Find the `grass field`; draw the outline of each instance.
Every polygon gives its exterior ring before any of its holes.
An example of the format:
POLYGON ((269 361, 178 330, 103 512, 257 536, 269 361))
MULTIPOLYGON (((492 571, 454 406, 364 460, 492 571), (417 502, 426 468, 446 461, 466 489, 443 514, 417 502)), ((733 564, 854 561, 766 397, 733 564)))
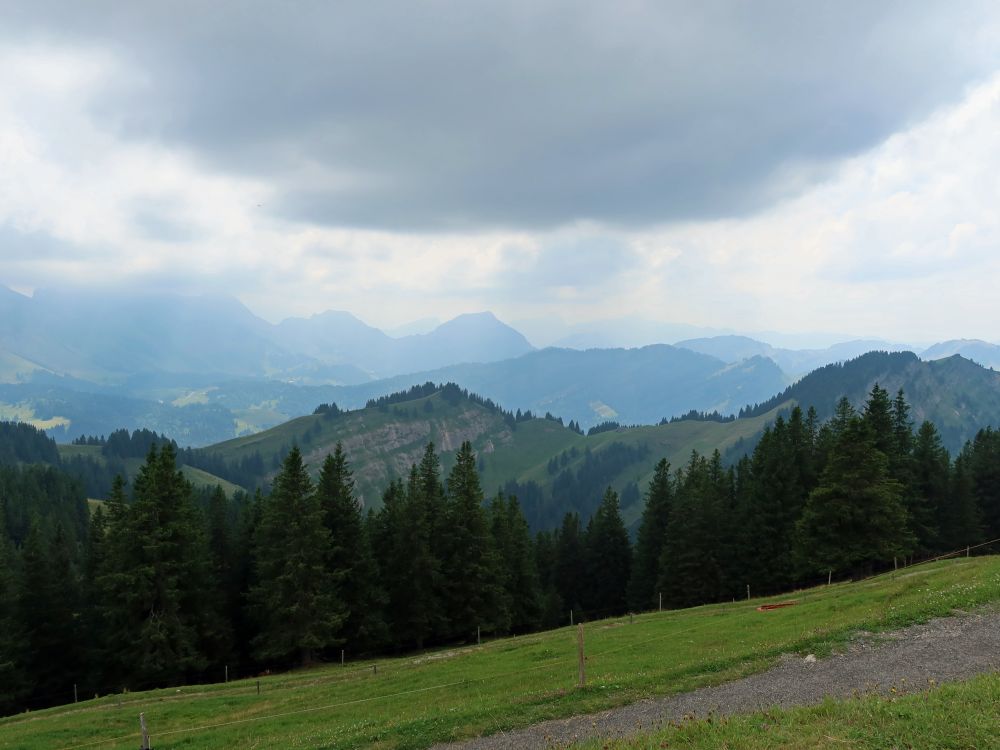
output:
POLYGON ((259 695, 256 679, 108 697, 0 720, 0 748, 137 748, 138 714, 145 712, 155 748, 422 748, 440 740, 456 739, 625 704, 646 696, 690 690, 765 669, 784 652, 828 654, 858 629, 882 630, 1000 600, 1000 556, 931 563, 855 584, 837 584, 779 597, 599 621, 585 625, 588 683, 585 689, 576 688, 576 631, 570 628, 400 658, 326 667, 261 678, 259 695), (764 601, 797 600, 796 606, 760 613, 755 607, 764 601))
POLYGON ((825 750, 848 747, 863 750, 895 750, 900 748, 975 749, 996 748, 1000 743, 1000 674, 990 674, 962 683, 951 684, 900 697, 865 696, 842 701, 829 700, 818 706, 785 711, 779 710, 690 722, 627 740, 590 742, 579 745, 580 750, 651 750, 663 748, 684 748, 690 750, 825 750))

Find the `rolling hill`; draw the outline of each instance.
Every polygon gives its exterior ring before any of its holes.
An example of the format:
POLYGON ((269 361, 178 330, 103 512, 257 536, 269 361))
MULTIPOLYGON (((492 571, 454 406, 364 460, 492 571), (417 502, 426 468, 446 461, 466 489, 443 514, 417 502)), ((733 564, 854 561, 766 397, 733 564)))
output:
POLYGON ((527 517, 535 528, 551 527, 570 509, 588 517, 608 484, 623 495, 623 513, 628 524, 637 520, 641 511, 641 493, 651 476, 655 462, 664 457, 677 466, 685 461, 693 448, 706 454, 717 448, 723 451, 760 431, 775 413, 734 422, 688 421, 581 435, 552 419, 536 418, 516 422, 499 410, 448 388, 423 397, 336 415, 320 414, 301 417, 260 433, 210 446, 203 451, 234 464, 259 454, 271 477, 285 451, 297 443, 314 474, 338 441, 342 442, 354 472, 358 494, 368 508, 378 508, 382 491, 391 479, 405 477, 412 463, 418 463, 428 442, 434 442, 446 472, 463 440, 470 440, 477 454, 484 489, 489 495, 514 482, 527 517), (572 485, 582 475, 588 480, 586 489, 566 494, 558 492, 559 482, 572 485))

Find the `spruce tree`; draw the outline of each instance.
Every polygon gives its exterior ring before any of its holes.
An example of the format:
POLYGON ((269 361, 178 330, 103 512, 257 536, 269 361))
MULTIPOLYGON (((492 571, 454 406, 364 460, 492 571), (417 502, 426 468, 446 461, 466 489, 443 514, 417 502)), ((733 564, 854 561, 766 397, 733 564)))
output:
MULTIPOLYGON (((555 542, 555 563, 554 578, 557 592, 565 608, 572 609, 576 622, 582 621, 585 617, 583 609, 584 591, 585 555, 579 517, 576 513, 567 512, 564 517, 555 542)), ((565 619, 560 619, 560 623, 565 623, 565 619)), ((566 618, 566 612, 561 617, 566 618)))
POLYGON ((534 545, 534 556, 536 567, 539 573, 541 605, 541 627, 548 629, 554 628, 565 623, 566 607, 559 593, 556 581, 557 556, 556 549, 556 540, 552 531, 541 531, 535 536, 534 545))
POLYGON ((304 665, 309 664, 318 651, 338 644, 337 634, 345 618, 344 606, 335 597, 336 582, 326 565, 331 536, 323 522, 323 511, 306 470, 300 450, 295 445, 286 457, 280 471, 274 480, 271 493, 263 502, 255 546, 257 583, 250 593, 256 608, 260 630, 253 642, 258 658, 284 660, 295 657, 304 665))
POLYGON ((919 429, 914 446, 910 492, 906 496, 910 530, 915 540, 915 551, 923 553, 942 550, 943 533, 949 525, 948 515, 950 511, 949 502, 950 457, 943 445, 938 431, 930 421, 924 421, 919 429))
POLYGON ((541 586, 535 555, 529 528, 516 497, 512 495, 505 502, 502 493, 498 493, 491 506, 491 528, 495 547, 501 560, 501 576, 504 592, 503 602, 507 629, 522 633, 534 630, 540 626, 543 606, 541 586))
POLYGON ((620 512, 618 494, 608 486, 597 510, 589 521, 585 539, 585 568, 587 572, 587 606, 591 617, 604 617, 621 613, 627 610, 627 589, 631 566, 632 552, 628 536, 620 512))
POLYGON ((447 509, 445 529, 443 533, 445 576, 444 580, 445 608, 449 621, 451 636, 473 638, 478 627, 491 631, 497 630, 502 612, 502 591, 499 586, 500 568, 483 508, 483 497, 474 453, 470 444, 467 440, 461 446, 447 480, 447 509))
POLYGON ((205 603, 203 638, 203 646, 211 664, 217 671, 234 661, 235 645, 232 624, 240 607, 240 593, 236 587, 235 573, 236 557, 230 524, 229 501, 222 487, 217 485, 209 497, 206 522, 207 529, 208 576, 204 586, 212 593, 205 603))
POLYGON ((20 624, 25 636, 25 671, 31 676, 32 692, 45 706, 65 702, 71 697, 66 686, 79 679, 80 654, 75 621, 77 610, 77 591, 66 538, 60 523, 49 540, 42 529, 40 520, 36 516, 22 548, 20 585, 17 599, 20 624))
POLYGON ((25 669, 25 658, 27 654, 27 644, 18 605, 19 594, 17 561, 14 547, 7 534, 4 504, 0 500, 0 635, 0 716, 16 711, 29 686, 25 669))
POLYGON ((655 589, 663 547, 665 543, 671 504, 673 500, 673 488, 669 462, 662 458, 656 466, 646 494, 646 500, 638 532, 628 593, 629 606, 635 611, 645 611, 656 607, 658 603, 658 593, 655 589))
POLYGON ((207 598, 215 593, 204 587, 211 580, 203 521, 193 502, 191 486, 176 466, 176 452, 168 442, 158 451, 153 447, 135 479, 133 504, 129 507, 125 527, 125 555, 117 572, 124 576, 121 604, 129 608, 127 615, 128 638, 122 645, 123 655, 133 671, 133 679, 152 684, 172 684, 198 676, 207 665, 206 636, 211 627, 207 598))
POLYGON ((852 418, 834 445, 818 487, 810 494, 798 525, 797 552, 804 574, 818 574, 828 571, 868 574, 875 564, 907 554, 912 547, 900 484, 889 476, 888 459, 876 446, 876 437, 866 420, 852 418))
POLYGON ((345 607, 346 617, 338 635, 353 652, 361 653, 384 640, 385 630, 380 611, 380 597, 369 541, 363 524, 360 506, 354 495, 354 481, 342 444, 338 442, 332 455, 326 455, 316 486, 316 493, 323 512, 324 524, 330 534, 331 541, 327 561, 328 568, 336 583, 335 594, 345 607))

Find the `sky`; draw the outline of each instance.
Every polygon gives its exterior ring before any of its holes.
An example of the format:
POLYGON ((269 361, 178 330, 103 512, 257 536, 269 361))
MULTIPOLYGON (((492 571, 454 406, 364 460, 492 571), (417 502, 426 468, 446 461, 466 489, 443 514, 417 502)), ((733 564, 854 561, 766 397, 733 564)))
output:
POLYGON ((70 285, 234 295, 268 321, 340 308, 384 328, 487 309, 541 338, 596 320, 665 321, 726 330, 841 333, 922 342, 959 337, 1000 340, 1000 6, 995 1, 811 2, 427 2, 61 2, 0 0, 0 283, 22 292, 70 285))

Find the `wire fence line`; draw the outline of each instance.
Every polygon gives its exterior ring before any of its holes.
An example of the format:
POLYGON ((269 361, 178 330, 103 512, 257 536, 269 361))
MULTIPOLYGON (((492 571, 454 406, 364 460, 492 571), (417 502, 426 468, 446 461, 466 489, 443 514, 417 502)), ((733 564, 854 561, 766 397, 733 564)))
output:
MULTIPOLYGON (((480 677, 468 678, 437 684, 282 712, 151 733, 151 737, 159 738, 208 731, 233 726, 273 720, 396 698, 410 695, 468 686, 525 674, 550 668, 555 673, 555 667, 568 670, 576 664, 576 657, 570 656, 556 656, 529 667, 480 677)), ((588 654, 587 660, 596 660, 612 654, 698 631, 702 626, 694 625, 680 630, 673 630, 658 636, 588 654)), ((998 538, 905 565, 900 569, 908 569, 955 557, 971 556, 971 552, 1000 543, 998 538)), ((125 735, 61 747, 57 750, 80 750, 133 739, 139 736, 139 732, 131 732, 125 735)), ((376 675, 376 662, 365 666, 335 673, 332 678, 318 680, 324 683, 346 682, 351 676, 366 673, 376 675)), ((516 640, 516 637, 505 637, 481 644, 459 647, 468 653, 481 653, 516 640)), ((432 659, 420 659, 388 669, 383 666, 382 674, 392 676, 432 663, 432 659)), ((641 613, 617 613, 621 617, 637 616, 647 620, 676 614, 682 610, 651 610, 641 613)), ((857 582, 868 580, 896 571, 885 571, 861 578, 857 582)), ((803 589, 799 588, 763 598, 792 595, 803 589)), ((232 691, 252 691, 254 687, 233 685, 232 691)), ((597 621, 578 623, 578 627, 593 629, 597 621)), ((736 603, 736 609, 753 608, 750 604, 741 601, 736 603)), ((230 692, 226 687, 204 692, 214 694, 230 692)), ((541 638, 532 638, 533 643, 541 643, 541 638)), ((190 693, 177 698, 193 697, 190 693)), ((249 678, 238 682, 246 682, 255 678, 249 678)), ((706 617, 716 615, 705 612, 706 617)), ((529 640, 522 636, 522 642, 529 640)))

